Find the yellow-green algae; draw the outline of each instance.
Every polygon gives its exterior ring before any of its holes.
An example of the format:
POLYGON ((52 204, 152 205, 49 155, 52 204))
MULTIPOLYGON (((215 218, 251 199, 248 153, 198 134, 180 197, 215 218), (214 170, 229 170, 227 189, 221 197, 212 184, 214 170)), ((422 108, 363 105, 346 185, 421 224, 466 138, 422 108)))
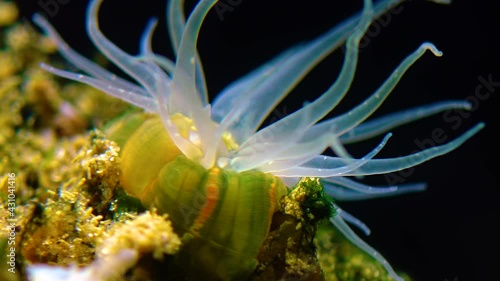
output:
MULTIPOLYGON (((371 257, 349 242, 339 233, 335 229, 332 224, 322 224, 318 229, 315 240, 315 244, 317 247, 317 254, 319 262, 324 274, 326 281, 339 281, 346 280, 369 281, 373 280, 384 281, 394 280, 386 272, 382 265, 378 263, 371 257)), ((398 274, 406 280, 412 280, 409 276, 404 273, 398 272, 398 274)))
MULTIPOLYGON (((167 266, 173 254, 182 249, 181 240, 173 231, 167 215, 160 216, 153 211, 144 211, 135 199, 127 196, 119 186, 120 160, 119 153, 120 147, 94 128, 101 128, 111 119, 137 109, 87 86, 60 80, 41 70, 38 65, 40 61, 57 60, 50 56, 56 51, 53 42, 39 35, 28 22, 17 22, 19 13, 14 3, 0 0, 0 125, 0 217, 0 280, 27 280, 26 269, 33 265, 53 269, 54 278, 63 268, 68 280, 85 277, 89 280, 177 280, 183 277, 167 266), (6 206, 9 173, 15 173, 16 179, 15 237, 16 273, 10 273, 6 262, 9 212, 6 206), (159 268, 167 268, 166 275, 159 268)), ((280 210, 274 214, 271 231, 258 256, 260 262, 250 280, 391 280, 381 265, 351 244, 325 222, 333 212, 331 203, 323 193, 321 185, 314 179, 305 179, 286 197, 282 198, 280 210)), ((32 276, 34 280, 48 280, 41 276, 32 276)))

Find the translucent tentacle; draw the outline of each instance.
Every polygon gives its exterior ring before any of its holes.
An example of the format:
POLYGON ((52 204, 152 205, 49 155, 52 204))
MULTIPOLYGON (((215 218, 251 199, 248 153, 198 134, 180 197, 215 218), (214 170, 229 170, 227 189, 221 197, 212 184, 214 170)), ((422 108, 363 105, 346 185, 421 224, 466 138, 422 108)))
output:
POLYGON ((370 236, 371 232, 370 228, 363 222, 359 219, 342 209, 335 204, 334 205, 334 206, 337 211, 337 215, 342 217, 343 220, 355 226, 359 229, 364 232, 365 235, 370 236))
MULTIPOLYGON (((239 114, 230 122, 234 122, 229 128, 229 130, 240 144, 254 133, 271 111, 306 74, 318 63, 342 44, 345 39, 357 28, 361 18, 361 14, 356 14, 335 27, 325 34, 314 41, 296 50, 292 60, 268 77, 265 81, 261 82, 262 86, 257 87, 245 96, 251 101, 258 100, 262 103, 246 102, 238 105, 239 114)), ((403 0, 395 0, 391 1, 380 1, 374 8, 374 16, 380 16, 381 14, 402 1, 403 0)), ((257 75, 255 79, 261 78, 257 75)))
POLYGON ((387 159, 373 159, 365 164, 360 172, 354 171, 349 175, 360 175, 383 174, 401 170, 418 165, 430 159, 447 153, 457 148, 478 132, 484 127, 484 123, 480 123, 454 140, 446 144, 430 148, 407 156, 387 159))
MULTIPOLYGON (((326 148, 317 146, 318 145, 312 142, 300 147, 292 146, 292 150, 296 149, 297 154, 296 154, 291 157, 287 153, 286 157, 281 157, 280 155, 276 155, 275 158, 271 158, 274 160, 267 160, 267 162, 262 162, 258 164, 258 170, 265 172, 269 172, 274 174, 275 172, 280 171, 287 170, 300 165, 310 160, 320 153, 326 148)), ((345 163, 346 161, 339 157, 339 162, 345 163)), ((325 141, 321 140, 317 141, 322 144, 325 141)))
MULTIPOLYGON (((292 57, 303 56, 304 58, 300 60, 295 60, 295 64, 288 63, 287 72, 299 72, 297 80, 301 79, 325 57, 339 47, 344 41, 357 27, 361 18, 361 13, 357 13, 336 26, 313 42, 292 47, 277 57, 292 57)), ((272 79, 277 82, 288 83, 273 76, 281 76, 285 75, 282 70, 280 73, 277 68, 273 70, 260 72, 256 71, 251 72, 239 80, 234 82, 219 95, 214 103, 214 110, 217 108, 214 121, 220 122, 228 113, 231 109, 235 107, 235 102, 241 98, 248 97, 254 98, 257 92, 254 90, 255 85, 262 84, 265 79, 272 79), (229 100, 231 101, 222 102, 229 95, 236 95, 229 100), (218 102, 225 105, 218 105, 218 102), (228 89, 235 88, 234 91, 228 89)), ((280 93, 274 91, 275 85, 273 83, 267 82, 274 89, 266 94, 262 93, 262 95, 275 95, 274 102, 270 102, 266 105, 267 111, 260 107, 256 110, 251 104, 240 104, 239 108, 241 112, 237 115, 241 118, 233 125, 231 130, 233 134, 240 143, 254 133, 260 124, 259 120, 268 115, 275 106, 287 92, 280 93), (248 120, 258 120, 252 123, 248 120), (259 117, 254 115, 259 113, 259 117)), ((390 1, 380 1, 374 4, 373 10, 374 18, 378 17, 404 0, 392 0, 390 1)), ((276 66, 279 59, 274 59, 271 64, 276 66)))
POLYGON ((273 175, 287 177, 328 177, 341 176, 350 173, 358 168, 362 166, 375 156, 385 145, 392 134, 388 134, 382 141, 378 146, 365 156, 360 159, 352 159, 336 158, 338 165, 334 168, 329 169, 315 168, 309 168, 297 167, 291 168, 281 171, 272 171, 273 175), (349 163, 347 165, 344 163, 349 163))
POLYGON ((175 70, 175 64, 169 59, 165 57, 154 54, 151 50, 151 46, 152 38, 153 34, 158 22, 157 18, 153 18, 149 20, 149 21, 142 35, 140 42, 141 51, 141 55, 136 58, 142 60, 147 60, 158 64, 166 70, 168 74, 172 75, 175 70), (149 53, 148 57, 145 53, 149 53), (150 50, 149 52, 146 50, 150 50))
MULTIPOLYGON (((268 150, 271 154, 263 155, 270 158, 288 148, 297 139, 302 136, 296 132, 302 132, 308 127, 315 123, 330 111, 341 99, 345 94, 349 88, 354 76, 357 59, 358 48, 359 41, 370 22, 371 1, 365 0, 364 15, 359 27, 348 40, 345 59, 341 72, 337 80, 330 88, 327 92, 313 102, 299 110, 267 127, 256 133, 241 145, 242 152, 248 147, 252 147, 256 145, 260 145, 264 135, 273 135, 272 143, 278 148, 268 150), (280 131, 279 135, 274 132, 280 131), (308 122, 304 122, 307 118, 308 122)), ((243 157, 241 162, 248 162, 247 157, 243 157)), ((326 142, 329 139, 325 138, 326 142)))
POLYGON ((332 223, 336 228, 338 230, 343 234, 345 238, 379 262, 388 272, 396 281, 405 281, 402 277, 398 276, 388 262, 380 253, 370 246, 355 234, 353 230, 347 225, 340 215, 337 215, 330 219, 332 223))
POLYGON ((295 186, 299 181, 302 178, 298 177, 285 177, 281 178, 283 182, 284 182, 286 186, 291 187, 295 186))
POLYGON ((46 64, 42 63, 41 67, 50 72, 56 75, 69 79, 87 84, 103 91, 110 95, 142 108, 148 111, 153 112, 157 112, 158 106, 156 102, 153 98, 146 96, 137 94, 127 89, 120 88, 121 85, 114 85, 114 83, 109 81, 105 81, 93 78, 85 75, 62 70, 58 69, 46 64))
POLYGON ((223 133, 217 125, 211 118, 210 105, 205 105, 201 99, 195 86, 196 50, 196 43, 201 25, 208 12, 218 0, 206 0, 198 3, 189 17, 187 22, 179 45, 176 66, 171 86, 171 94, 169 100, 170 113, 174 113, 178 112, 186 116, 191 117, 196 125, 198 137, 203 153, 203 157, 199 162, 205 167, 212 167, 216 161, 216 153, 222 138, 223 133))
POLYGON ((167 12, 167 28, 170 36, 172 48, 175 55, 177 55, 180 42, 185 28, 185 24, 186 20, 184 14, 184 0, 169 0, 167 7, 168 11, 167 12))
POLYGON ((437 56, 441 56, 442 53, 431 43, 423 43, 421 46, 404 60, 400 64, 393 72, 389 78, 385 81, 379 89, 361 104, 346 113, 327 121, 322 122, 308 129, 304 135, 304 139, 313 139, 323 134, 328 133, 327 129, 333 125, 337 128, 335 133, 340 135, 350 130, 359 124, 371 115, 383 102, 388 96, 402 77, 402 76, 417 59, 421 57, 426 50, 430 50, 437 56))
POLYGON ((422 106, 417 107, 398 112, 383 116, 379 118, 365 122, 349 131, 340 137, 342 143, 347 144, 368 139, 382 133, 386 132, 391 129, 437 113, 453 109, 460 109, 471 110, 471 103, 467 101, 456 101, 452 100, 450 101, 444 101, 422 106))
MULTIPOLYGON (((308 105, 288 116, 263 129, 252 136, 242 144, 242 147, 258 142, 262 135, 276 130, 276 127, 285 127, 284 132, 277 137, 277 141, 288 139, 297 134, 292 132, 302 131, 316 122, 323 117, 335 107, 348 90, 353 79, 356 67, 359 41, 370 24, 372 11, 371 1, 365 1, 363 16, 354 32, 348 39, 344 63, 340 74, 335 83, 320 97, 308 105), (310 124, 303 124, 297 120, 304 119, 304 115, 310 116, 310 124), (301 124, 300 128, 296 125, 301 124)), ((278 73, 272 76, 273 79, 279 78, 279 83, 274 83, 271 87, 265 83, 259 87, 262 91, 256 94, 252 94, 252 101, 249 105, 254 112, 250 115, 244 115, 236 120, 241 123, 252 126, 251 130, 245 132, 249 135, 254 132, 268 114, 268 110, 275 107, 276 103, 295 85, 299 78, 306 74, 303 70, 310 60, 314 61, 318 57, 323 58, 331 46, 325 42, 317 39, 302 52, 295 55, 290 61, 286 63, 279 69, 278 73), (272 91, 282 93, 277 101, 272 101, 277 97, 267 89, 272 89, 272 91), (250 116, 257 117, 255 120, 249 120, 250 116)), ((237 140, 245 139, 239 134, 244 132, 229 129, 235 136, 237 140)))
MULTIPOLYGON (((257 165, 259 170, 268 172, 275 171, 279 171, 298 166, 301 164, 306 162, 323 152, 327 147, 331 147, 336 154, 342 158, 347 159, 352 159, 352 158, 345 149, 342 144, 336 136, 332 134, 325 134, 325 135, 305 143, 294 144, 288 147, 283 151, 271 157, 266 157, 266 155, 272 154, 272 152, 259 154, 261 162, 257 165)), ((280 151, 279 145, 278 147, 272 147, 270 150, 280 151)))
POLYGON ((68 61, 76 67, 82 70, 92 76, 101 80, 110 81, 118 88, 126 89, 135 93, 145 96, 149 96, 149 94, 143 89, 136 85, 118 77, 114 74, 108 71, 91 61, 87 59, 69 47, 65 41, 60 36, 50 23, 45 18, 39 14, 34 14, 33 20, 50 38, 54 40, 61 55, 68 61))
POLYGON ((330 183, 334 184, 353 190, 360 192, 372 194, 377 193, 384 193, 393 192, 399 189, 398 188, 397 186, 380 187, 376 187, 363 184, 357 182, 349 179, 345 177, 333 177, 331 178, 324 178, 320 181, 323 183, 330 183))
MULTIPOLYGON (((231 162, 231 168, 238 170, 245 170, 257 168, 262 171, 275 171, 282 170, 296 166, 307 161, 313 157, 321 153, 327 148, 330 143, 334 143, 333 139, 337 138, 336 135, 326 135, 307 143, 297 144, 293 144, 293 139, 289 139, 287 143, 276 142, 272 140, 268 142, 258 143, 245 147, 238 152, 238 156, 233 158, 231 162)), ((309 119, 305 118, 298 122, 307 123, 309 119)), ((299 139, 300 135, 294 138, 299 139)))
MULTIPOLYGON (((180 43, 185 28, 184 5, 184 0, 170 0, 167 6, 168 7, 167 18, 167 28, 169 32, 172 46, 175 55, 177 56, 179 52, 180 43)), ((208 93, 203 69, 200 58, 198 53, 196 51, 195 60, 195 81, 198 92, 203 104, 204 105, 208 104, 208 93)))
POLYGON ((168 58, 164 56, 156 54, 153 54, 152 57, 147 58, 143 56, 137 56, 136 58, 141 61, 149 60, 157 64, 158 65, 168 73, 171 74, 174 72, 175 68, 175 64, 168 58))
MULTIPOLYGON (((478 132, 484 127, 484 123, 480 123, 459 137, 448 143, 443 145, 430 148, 407 156, 384 159, 372 159, 363 165, 362 169, 343 174, 349 176, 383 174, 397 171, 412 167, 438 156, 445 154, 457 148, 467 140, 478 132)), ((329 169, 335 169, 339 164, 339 159, 321 155, 315 157, 311 160, 303 164, 299 168, 306 170, 329 169)))
POLYGON ((99 8, 103 0, 93 0, 89 6, 87 13, 87 29, 90 37, 96 47, 108 58, 130 76, 134 78, 137 81, 151 93, 156 91, 156 83, 150 69, 139 60, 123 51, 106 38, 100 31, 97 17, 99 8))
MULTIPOLYGON (((332 142, 330 143, 330 147, 337 156, 348 159, 349 158, 353 158, 347 151, 343 145, 337 135, 335 138, 332 138, 332 142)), ((335 130, 336 129, 332 130, 335 131, 335 130)))
MULTIPOLYGON (((296 46, 284 52, 270 61, 249 73, 249 74, 230 84, 218 94, 212 104, 212 117, 214 121, 220 123, 224 120, 228 127, 233 123, 236 117, 246 115, 248 105, 242 102, 249 100, 253 91, 269 77, 275 73, 287 61, 295 55, 300 46, 296 46), (234 115, 230 118, 227 118, 230 114, 234 115)), ((240 126, 244 126, 244 124, 240 122, 240 126)))
POLYGON ((179 45, 175 71, 173 77, 172 87, 173 91, 169 102, 173 111, 181 113, 186 116, 191 116, 195 117, 197 111, 201 110, 206 105, 201 99, 198 93, 195 80, 196 58, 196 44, 201 25, 206 15, 211 8, 218 0, 207 0, 198 3, 189 17, 187 22, 179 45))
POLYGON ((169 105, 167 101, 170 91, 170 80, 160 67, 154 63, 154 55, 152 51, 150 38, 146 38, 151 35, 156 25, 156 21, 152 19, 149 23, 145 33, 146 37, 142 42, 141 47, 141 52, 144 54, 145 62, 143 63, 147 64, 153 74, 156 92, 153 92, 158 102, 158 111, 165 126, 170 136, 178 148, 190 159, 200 159, 202 156, 202 152, 198 146, 189 139, 184 138, 180 133, 177 127, 172 121, 170 117, 169 105))
POLYGON ((153 88, 156 89, 160 86, 166 90, 162 91, 155 91, 150 93, 158 99, 162 99, 165 103, 159 103, 164 107, 169 106, 166 104, 166 100, 169 96, 170 92, 169 87, 171 80, 165 72, 154 62, 155 56, 152 50, 151 41, 154 30, 156 28, 157 22, 156 18, 152 18, 148 23, 142 36, 140 46, 143 59, 142 63, 144 67, 147 67, 148 71, 152 74, 155 84, 153 88), (159 78, 162 82, 160 84, 159 78))
POLYGON ((190 159, 198 159, 202 158, 203 153, 197 145, 192 142, 188 139, 184 138, 180 133, 176 125, 171 121, 167 100, 166 102, 167 96, 161 93, 166 93, 169 89, 169 85, 167 84, 167 80, 162 79, 160 71, 155 72, 155 80, 157 84, 155 87, 158 89, 158 93, 157 97, 159 105, 159 113, 164 124, 170 136, 176 145, 182 152, 184 155, 190 159))
MULTIPOLYGON (((324 181, 324 179, 321 179, 322 184, 323 183, 326 193, 331 196, 338 201, 357 201, 388 197, 397 196, 408 193, 419 192, 426 190, 428 184, 424 183, 416 183, 410 184, 398 185, 396 190, 388 192, 374 193, 368 193, 356 191, 349 189, 324 181)), ((382 187, 372 187, 379 189, 382 187)))

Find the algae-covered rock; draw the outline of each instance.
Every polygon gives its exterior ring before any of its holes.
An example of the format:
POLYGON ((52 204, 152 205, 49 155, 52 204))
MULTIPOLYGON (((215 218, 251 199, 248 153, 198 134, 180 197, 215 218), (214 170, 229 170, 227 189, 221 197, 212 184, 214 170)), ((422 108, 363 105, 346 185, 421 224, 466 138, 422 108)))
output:
POLYGON ((328 221, 335 213, 331 198, 326 195, 318 179, 310 178, 304 178, 296 185, 289 194, 281 199, 281 209, 274 214, 270 233, 261 249, 258 259, 260 263, 252 276, 252 280, 306 280, 310 281, 325 280, 316 255, 316 249, 314 242, 317 228, 328 221))
POLYGON ((171 225, 166 216, 160 216, 154 213, 147 212, 138 216, 132 217, 125 221, 119 223, 115 223, 105 235, 99 236, 102 240, 99 245, 93 262, 84 267, 77 267, 73 265, 69 267, 51 266, 37 264, 28 266, 28 275, 32 280, 41 281, 84 280, 108 281, 129 280, 158 280, 158 276, 154 277, 150 273, 152 269, 139 261, 150 258, 161 260, 167 255, 173 255, 178 251, 181 244, 179 237, 174 233, 171 225))

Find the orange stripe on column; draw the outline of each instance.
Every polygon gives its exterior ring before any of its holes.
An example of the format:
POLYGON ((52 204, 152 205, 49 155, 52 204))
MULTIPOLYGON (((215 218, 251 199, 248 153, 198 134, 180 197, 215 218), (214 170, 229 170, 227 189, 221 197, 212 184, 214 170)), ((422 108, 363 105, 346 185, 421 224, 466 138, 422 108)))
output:
POLYGON ((212 214, 217 204, 219 196, 219 180, 220 168, 214 168, 209 171, 209 174, 207 180, 205 184, 206 186, 206 202, 200 212, 198 216, 195 220, 190 230, 194 233, 198 233, 208 219, 212 214))

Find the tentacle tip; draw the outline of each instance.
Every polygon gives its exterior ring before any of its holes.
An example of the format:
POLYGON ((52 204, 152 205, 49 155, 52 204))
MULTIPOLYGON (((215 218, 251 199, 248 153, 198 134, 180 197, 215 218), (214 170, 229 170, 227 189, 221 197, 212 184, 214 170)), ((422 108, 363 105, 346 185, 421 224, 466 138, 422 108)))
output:
POLYGON ((480 122, 470 129, 465 133, 463 134, 470 136, 467 138, 469 138, 476 134, 480 131, 485 127, 485 123, 484 122, 480 122))
POLYGON ((463 109, 470 111, 471 110, 473 105, 472 104, 472 103, 468 101, 464 101, 463 109))
POLYGON ((428 184, 426 183, 421 183, 420 185, 415 188, 415 191, 419 192, 420 191, 426 191, 428 188, 428 184))
POLYGON ((147 25, 150 26, 156 27, 158 23, 158 18, 156 17, 151 17, 148 21, 147 25))
POLYGON ((477 132, 483 129, 486 125, 484 122, 481 122, 477 124, 473 129, 477 132))
POLYGON ((382 142, 383 143, 385 144, 393 135, 393 134, 394 133, 390 132, 386 134, 383 139, 382 142))
POLYGON ((428 184, 424 182, 420 182, 422 183, 417 183, 411 184, 405 187, 403 187, 400 189, 401 191, 412 192, 422 192, 427 190, 428 186, 428 184))
POLYGON ((53 67, 43 62, 40 62, 39 65, 40 67, 48 71, 51 71, 49 70, 53 69, 53 67))
POLYGON ((41 13, 36 12, 38 13, 34 13, 32 17, 32 21, 39 26, 40 26, 44 25, 42 24, 45 20, 45 19, 41 14, 41 13))
POLYGON ((440 57, 443 55, 443 52, 438 49, 437 48, 435 45, 429 42, 426 42, 422 44, 421 47, 431 51, 435 56, 440 57))

